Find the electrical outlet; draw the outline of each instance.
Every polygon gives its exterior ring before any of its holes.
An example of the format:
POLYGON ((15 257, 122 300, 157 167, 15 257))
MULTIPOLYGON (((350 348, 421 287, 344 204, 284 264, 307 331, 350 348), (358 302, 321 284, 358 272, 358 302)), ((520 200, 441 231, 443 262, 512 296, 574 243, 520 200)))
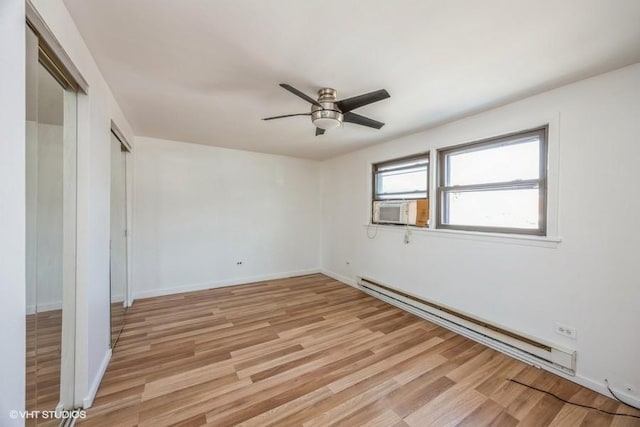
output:
POLYGON ((242 261, 238 261, 237 260, 236 265, 238 265, 238 266, 243 264, 243 262, 242 261))
POLYGON ((576 339, 577 331, 575 327, 574 327, 559 323, 555 323, 555 332, 560 335, 573 339, 576 339))

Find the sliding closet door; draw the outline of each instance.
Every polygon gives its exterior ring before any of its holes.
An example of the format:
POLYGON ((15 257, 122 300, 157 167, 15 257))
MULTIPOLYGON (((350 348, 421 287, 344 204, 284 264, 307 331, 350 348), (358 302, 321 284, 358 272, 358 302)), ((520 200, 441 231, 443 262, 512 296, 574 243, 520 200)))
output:
POLYGON ((37 264, 37 225, 38 195, 37 191, 38 175, 38 81, 38 39, 31 30, 27 29, 26 36, 26 148, 26 281, 26 410, 34 410, 38 407, 38 397, 37 344, 38 339, 37 304, 37 264))
MULTIPOLYGON (((27 283, 27 357, 26 410, 47 411, 73 407, 75 319, 76 225, 76 115, 77 94, 57 74, 56 68, 40 48, 38 36, 27 27, 26 77, 26 147, 27 283)), ((28 425, 57 425, 57 421, 40 418, 27 420, 28 425)))
POLYGON ((111 230, 110 255, 111 327, 112 331, 111 338, 111 346, 114 347, 124 326, 125 302, 127 291, 127 239, 126 177, 126 151, 116 136, 112 132, 111 137, 111 230))

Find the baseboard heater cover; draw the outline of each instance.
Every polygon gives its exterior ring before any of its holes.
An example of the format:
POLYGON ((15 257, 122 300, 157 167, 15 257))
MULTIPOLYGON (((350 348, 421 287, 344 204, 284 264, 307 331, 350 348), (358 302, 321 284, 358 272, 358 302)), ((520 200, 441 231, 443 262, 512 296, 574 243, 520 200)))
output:
POLYGON ((358 287, 371 295, 453 331, 531 364, 548 366, 570 375, 575 375, 576 363, 576 351, 537 339, 493 324, 442 305, 408 293, 365 277, 358 277, 358 287))

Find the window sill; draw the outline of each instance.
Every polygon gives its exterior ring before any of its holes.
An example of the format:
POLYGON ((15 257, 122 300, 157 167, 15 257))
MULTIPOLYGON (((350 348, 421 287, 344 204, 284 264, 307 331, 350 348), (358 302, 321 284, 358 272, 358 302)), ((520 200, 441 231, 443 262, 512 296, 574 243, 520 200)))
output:
POLYGON ((445 229, 435 229, 423 227, 396 225, 367 224, 362 225, 369 230, 375 229, 400 233, 404 233, 407 228, 412 234, 423 235, 427 235, 431 237, 461 239, 488 242, 552 248, 557 248, 562 241, 561 237, 540 236, 482 232, 453 230, 445 229))

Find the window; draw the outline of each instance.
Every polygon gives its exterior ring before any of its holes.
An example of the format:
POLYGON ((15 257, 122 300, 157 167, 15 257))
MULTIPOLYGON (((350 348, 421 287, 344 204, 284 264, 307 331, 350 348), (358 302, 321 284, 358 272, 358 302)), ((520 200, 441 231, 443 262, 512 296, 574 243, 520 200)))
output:
POLYGON ((508 233, 546 235, 546 191, 547 127, 500 137, 441 150, 438 155, 439 179, 438 194, 439 200, 437 228, 508 233))
POLYGON ((373 165, 373 174, 374 178, 373 189, 373 201, 390 200, 428 199, 428 171, 429 157, 427 153, 384 162, 373 165))
POLYGON ((429 154, 424 153, 384 162, 373 165, 373 188, 372 223, 399 224, 427 227, 429 218, 428 190, 429 154))

